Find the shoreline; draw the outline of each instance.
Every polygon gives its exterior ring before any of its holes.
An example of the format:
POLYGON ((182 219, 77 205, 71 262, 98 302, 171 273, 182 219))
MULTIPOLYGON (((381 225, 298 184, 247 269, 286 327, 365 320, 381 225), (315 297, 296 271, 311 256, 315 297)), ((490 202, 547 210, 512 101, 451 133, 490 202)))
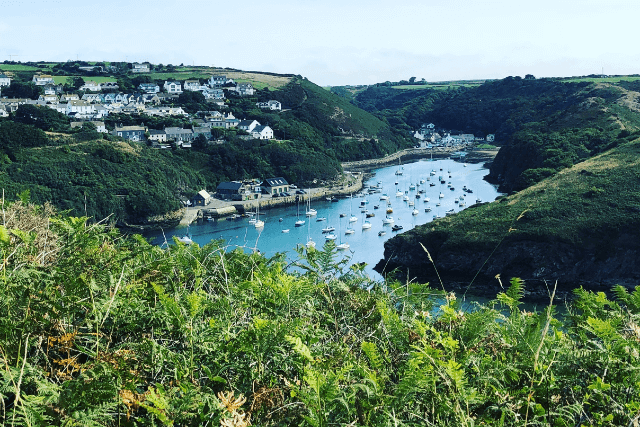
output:
MULTIPOLYGON (((444 158, 449 158, 452 153, 459 151, 459 147, 455 149, 444 149, 440 148, 428 150, 424 148, 412 148, 399 151, 382 158, 341 163, 344 173, 348 180, 346 184, 306 189, 307 193, 305 194, 274 198, 268 196, 257 199, 241 201, 223 200, 213 198, 206 206, 190 207, 185 208, 181 219, 177 227, 185 227, 196 221, 200 221, 208 217, 219 218, 254 210, 259 206, 261 210, 284 206, 296 205, 296 198, 303 203, 309 200, 315 200, 326 197, 343 196, 356 193, 362 189, 365 181, 370 175, 369 171, 392 164, 399 160, 412 161, 433 156, 439 159, 444 158)), ((498 149, 491 150, 468 150, 464 161, 470 163, 491 162, 497 153, 498 149)))

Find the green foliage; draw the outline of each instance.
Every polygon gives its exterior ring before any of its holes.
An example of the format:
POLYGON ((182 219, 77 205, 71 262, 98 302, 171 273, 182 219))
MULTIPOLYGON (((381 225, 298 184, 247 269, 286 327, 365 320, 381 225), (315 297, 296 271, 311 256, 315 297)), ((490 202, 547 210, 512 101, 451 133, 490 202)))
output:
POLYGON ((345 269, 330 243, 321 250, 299 250, 301 272, 288 271, 283 257, 268 258, 239 250, 227 251, 222 241, 203 246, 176 244, 164 249, 152 246, 139 236, 124 237, 102 225, 89 225, 85 218, 61 217, 48 207, 17 202, 4 204, 6 222, 0 228, 0 249, 3 257, 0 292, 0 389, 3 423, 10 426, 125 425, 249 425, 288 425, 514 425, 628 425, 640 409, 638 301, 639 290, 616 289, 620 303, 581 289, 563 324, 550 305, 544 313, 521 311, 522 282, 514 279, 509 290, 495 301, 463 310, 454 295, 435 295, 419 285, 374 284, 355 268, 345 269), (499 300, 509 306, 508 314, 500 310, 499 300))
POLYGON ((34 126, 45 131, 55 131, 57 132, 69 130, 69 118, 63 114, 56 111, 50 108, 32 105, 23 105, 15 112, 14 121, 25 124, 34 126))

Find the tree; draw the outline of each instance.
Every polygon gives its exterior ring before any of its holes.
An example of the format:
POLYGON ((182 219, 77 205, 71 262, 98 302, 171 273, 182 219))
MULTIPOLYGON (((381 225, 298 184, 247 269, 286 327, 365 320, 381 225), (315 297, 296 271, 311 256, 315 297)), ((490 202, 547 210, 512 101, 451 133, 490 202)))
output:
POLYGON ((415 83, 416 77, 411 77, 409 80, 409 81, 411 84, 415 83))
POLYGON ((19 107, 15 114, 14 119, 17 122, 34 126, 45 131, 64 131, 68 130, 69 120, 67 116, 52 109, 44 107, 26 104, 19 107))
POLYGON ((530 74, 526 74, 525 79, 526 80, 534 80, 537 78, 534 75, 530 74))
POLYGON ((2 90, 2 95, 11 98, 20 98, 37 99, 43 92, 42 87, 38 86, 31 82, 25 83, 14 81, 10 86, 2 90))

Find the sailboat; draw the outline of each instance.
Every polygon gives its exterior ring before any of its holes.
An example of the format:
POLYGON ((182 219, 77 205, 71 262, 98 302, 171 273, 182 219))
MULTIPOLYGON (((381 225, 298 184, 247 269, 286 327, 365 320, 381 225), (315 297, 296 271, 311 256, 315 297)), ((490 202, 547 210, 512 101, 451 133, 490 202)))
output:
POLYGON ((308 236, 306 245, 307 249, 315 249, 316 245, 315 241, 313 241, 310 235, 310 222, 308 225, 308 236))
POLYGON ((395 175, 402 175, 403 173, 403 172, 401 168, 401 160, 399 157, 399 165, 397 171, 396 170, 395 175))
POLYGON ((317 215, 317 210, 311 208, 310 205, 311 198, 311 194, 310 190, 308 191, 309 195, 307 202, 307 206, 306 215, 308 217, 317 215))
MULTIPOLYGON (((345 242, 342 241, 342 236, 340 236, 340 245, 339 243, 336 247, 337 250, 345 250, 350 248, 350 247, 349 243, 345 242)), ((340 229, 341 227, 341 222, 340 220, 339 227, 340 229)), ((340 231, 339 229, 339 233, 340 235, 340 231)))
MULTIPOLYGON (((358 218, 352 213, 352 201, 350 207, 350 212, 349 223, 357 222, 358 218)), ((364 198, 362 202, 361 200, 361 207, 363 207, 365 206, 367 202, 364 198)))
POLYGON ((257 203, 256 214, 256 220, 254 224, 255 228, 259 228, 264 227, 265 224, 264 221, 260 220, 259 213, 259 203, 257 203))
POLYGON ((299 201, 297 204, 297 220, 295 223, 295 227, 299 227, 304 225, 305 224, 305 220, 300 219, 299 216, 299 201))
POLYGON ((189 245, 194 243, 195 242, 191 239, 189 230, 189 226, 187 226, 187 230, 184 236, 179 237, 178 240, 179 241, 185 244, 189 245))

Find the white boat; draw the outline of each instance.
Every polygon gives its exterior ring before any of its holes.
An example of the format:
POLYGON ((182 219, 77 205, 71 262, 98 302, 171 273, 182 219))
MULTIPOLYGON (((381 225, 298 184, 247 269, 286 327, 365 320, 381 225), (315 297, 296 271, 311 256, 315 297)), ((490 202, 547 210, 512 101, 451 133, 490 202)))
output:
POLYGON ((402 197, 403 193, 401 191, 397 191, 395 195, 397 197, 402 197))
POLYGON ((306 244, 306 247, 309 249, 315 248, 316 247, 316 243, 310 238, 309 238, 306 244))
POLYGON ((329 234, 325 236, 325 239, 328 240, 334 240, 338 237, 334 234, 329 234))
POLYGON ((417 209, 413 209, 412 214, 413 215, 415 216, 419 214, 419 211, 417 209))
POLYGON ((318 217, 316 220, 317 222, 326 221, 326 217, 318 217))
POLYGON ((424 204, 425 203, 428 203, 430 200, 430 198, 426 197, 428 198, 423 199, 424 204))
POLYGON ((431 212, 432 209, 428 207, 426 209, 425 207, 425 212, 431 212))
POLYGON ((416 188, 415 184, 411 183, 413 184, 410 184, 409 189, 413 191, 413 190, 417 189, 416 188))
POLYGON ((380 200, 389 200, 389 196, 386 194, 384 194, 380 196, 380 200))
POLYGON ((480 203, 483 201, 479 198, 477 198, 476 201, 476 203, 480 203))
POLYGON ((282 233, 289 233, 290 229, 284 229, 283 228, 282 233))
POLYGON ((362 227, 363 231, 365 229, 370 229, 372 227, 372 223, 371 225, 370 221, 364 221, 363 225, 362 223, 362 227))
POLYGON ((350 248, 350 247, 349 243, 345 242, 336 246, 336 249, 339 250, 345 250, 350 248))
POLYGON ((185 244, 189 245, 194 243, 192 239, 189 236, 185 235, 186 236, 179 237, 178 240, 179 241, 185 244))
POLYGON ((386 231, 382 230, 380 230, 378 234, 378 236, 384 236, 386 233, 386 231))
POLYGON ((259 210, 259 203, 257 204, 256 213, 256 219, 254 223, 255 228, 260 228, 264 227, 265 224, 264 221, 263 221, 259 219, 260 215, 259 210))
POLYGON ((358 218, 354 215, 351 215, 349 219, 349 223, 357 222, 358 218))
POLYGON ((383 224, 392 224, 394 221, 393 217, 387 216, 386 217, 382 219, 383 224))
POLYGON ((444 198, 444 194, 441 192, 440 191, 439 198, 443 199, 441 198, 444 198))
POLYGON ((255 223, 255 225, 254 223, 255 228, 259 228, 264 227, 265 224, 264 221, 258 219, 255 223))
POLYGON ((455 211, 454 209, 449 209, 451 210, 446 211, 446 213, 445 213, 447 216, 452 215, 456 212, 455 211))
POLYGON ((411 200, 411 201, 408 202, 408 206, 414 206, 415 204, 415 202, 411 200))
POLYGON ((304 225, 305 224, 305 220, 297 220, 295 223, 295 227, 300 227, 304 225))
POLYGON ((409 201, 409 199, 408 195, 404 195, 403 197, 403 201, 409 201))
POLYGON ((322 229, 322 233, 329 233, 333 231, 335 231, 335 227, 328 226, 322 229))
POLYGON ((354 234, 355 232, 356 231, 352 228, 347 228, 345 232, 345 236, 346 235, 354 234))
POLYGON ((308 217, 317 215, 317 211, 315 209, 311 208, 309 208, 306 212, 306 216, 308 216, 308 217))

